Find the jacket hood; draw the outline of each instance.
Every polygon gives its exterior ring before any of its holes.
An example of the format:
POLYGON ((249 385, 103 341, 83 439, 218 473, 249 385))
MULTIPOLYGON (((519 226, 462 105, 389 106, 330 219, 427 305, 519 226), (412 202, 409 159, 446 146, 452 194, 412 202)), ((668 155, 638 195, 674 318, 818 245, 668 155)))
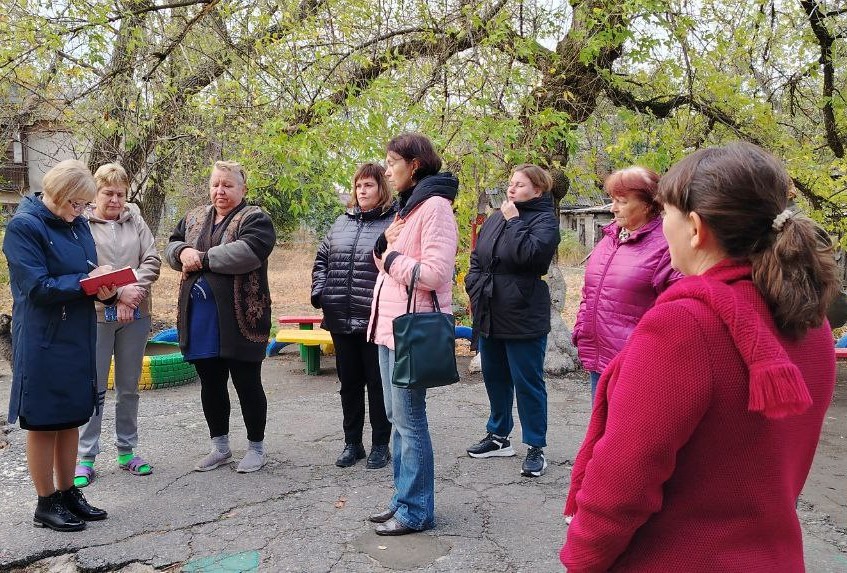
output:
POLYGON ((107 223, 112 222, 123 223, 130 219, 133 216, 140 216, 140 209, 135 203, 126 203, 117 220, 103 219, 95 215, 94 209, 92 208, 85 211, 84 215, 90 223, 107 223))
POLYGON ((457 196, 459 183, 457 178, 451 172, 443 172, 438 174, 425 177, 414 187, 408 195, 401 193, 399 203, 401 209, 399 213, 400 217, 405 217, 416 207, 427 199, 436 196, 443 197, 447 199, 452 203, 457 196))
POLYGON ((16 210, 16 213, 23 213, 32 215, 41 219, 47 224, 54 226, 75 226, 85 223, 85 218, 81 215, 76 217, 73 221, 69 222, 62 219, 51 212, 44 204, 42 200, 42 194, 38 194, 28 195, 24 197, 16 210))
POLYGON ((657 299, 657 304, 680 299, 697 299, 709 306, 719 317, 726 326, 738 351, 749 369, 749 390, 748 411, 762 413, 766 418, 777 419, 802 413, 813 404, 807 386, 799 369, 790 359, 778 339, 750 305, 742 301, 732 284, 741 281, 751 281, 751 268, 749 264, 728 259, 714 266, 703 275, 687 277, 674 284, 657 299))

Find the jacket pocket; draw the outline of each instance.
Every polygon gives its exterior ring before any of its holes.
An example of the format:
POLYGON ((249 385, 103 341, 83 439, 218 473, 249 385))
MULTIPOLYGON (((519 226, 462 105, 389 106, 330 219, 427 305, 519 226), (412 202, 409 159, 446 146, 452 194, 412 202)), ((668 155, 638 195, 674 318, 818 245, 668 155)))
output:
POLYGON ((44 337, 40 345, 42 349, 46 349, 50 347, 55 337, 56 332, 58 328, 59 318, 52 315, 50 319, 47 326, 44 337))

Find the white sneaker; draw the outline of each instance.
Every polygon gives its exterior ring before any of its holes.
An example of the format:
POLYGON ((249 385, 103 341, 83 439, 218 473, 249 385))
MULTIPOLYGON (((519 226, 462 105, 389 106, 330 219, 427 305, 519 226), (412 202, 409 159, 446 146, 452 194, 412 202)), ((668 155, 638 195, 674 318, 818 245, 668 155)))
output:
POLYGON ((224 453, 220 452, 216 449, 214 449, 209 453, 195 466, 195 471, 203 472, 215 469, 222 465, 230 463, 232 460, 232 455, 231 451, 224 453))
POLYGON ((260 454, 254 450, 248 449, 244 457, 240 462, 236 470, 239 473, 248 473, 260 470, 267 462, 267 457, 265 453, 260 454))

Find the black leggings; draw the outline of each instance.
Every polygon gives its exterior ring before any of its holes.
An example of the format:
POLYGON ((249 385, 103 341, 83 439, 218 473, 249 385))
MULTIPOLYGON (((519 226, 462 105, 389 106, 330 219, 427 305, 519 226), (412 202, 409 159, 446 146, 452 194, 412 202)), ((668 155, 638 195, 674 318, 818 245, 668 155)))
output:
POLYGON ((267 416, 267 400, 262 386, 261 375, 262 362, 251 362, 219 358, 210 358, 193 361, 201 381, 201 401, 211 438, 229 434, 229 420, 231 408, 227 384, 230 374, 240 403, 248 440, 256 442, 263 441, 267 416))

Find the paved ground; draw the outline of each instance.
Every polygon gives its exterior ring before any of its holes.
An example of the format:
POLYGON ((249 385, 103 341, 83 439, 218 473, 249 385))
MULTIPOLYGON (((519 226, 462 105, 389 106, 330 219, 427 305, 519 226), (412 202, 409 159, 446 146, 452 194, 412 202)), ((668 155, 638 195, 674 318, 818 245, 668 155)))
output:
MULTIPOLYGON (((588 389, 582 377, 550 380, 549 471, 534 481, 519 476, 524 445, 517 457, 475 461, 464 454, 465 447, 483 435, 488 403, 479 375, 465 375, 458 385, 432 391, 428 401, 431 429, 436 452, 437 530, 399 538, 377 538, 364 518, 370 512, 384 507, 392 490, 390 470, 366 470, 363 463, 346 470, 332 465, 341 447, 340 409, 334 370, 326 367, 322 376, 306 378, 293 353, 267 360, 264 372, 270 412, 267 443, 272 460, 264 471, 242 476, 229 467, 202 474, 190 471, 196 460, 207 452, 208 445, 197 385, 143 392, 139 452, 156 465, 153 476, 136 478, 116 468, 110 435, 97 465, 99 477, 85 492, 91 501, 111 512, 109 519, 78 533, 57 533, 31 527, 34 493, 26 474, 23 431, 15 430, 5 437, 11 445, 0 452, 0 570, 49 571, 225 571, 372 572, 407 570, 434 572, 561 572, 557 555, 565 530, 561 512, 569 480, 570 467, 588 419, 588 389)), ((806 540, 808 571, 847 571, 847 460, 844 435, 847 431, 847 388, 842 380, 838 399, 831 409, 814 470, 800 507, 806 540)), ((232 435, 237 457, 247 442, 239 417, 234 414, 232 435)), ((0 396, 8 396, 9 370, 0 370, 0 396)), ((111 393, 107 399, 106 429, 112 426, 111 393)))

